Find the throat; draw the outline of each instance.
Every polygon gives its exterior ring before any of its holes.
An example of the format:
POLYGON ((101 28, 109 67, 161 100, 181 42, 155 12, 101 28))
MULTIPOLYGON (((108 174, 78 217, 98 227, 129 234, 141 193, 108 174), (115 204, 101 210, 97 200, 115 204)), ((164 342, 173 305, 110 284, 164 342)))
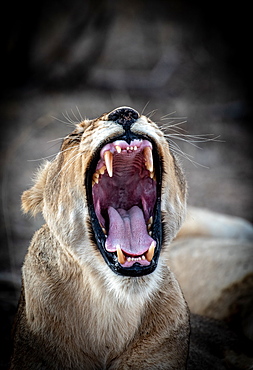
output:
MULTIPOLYGON (((92 309, 90 312, 89 319, 86 323, 89 330, 87 340, 95 342, 98 349, 98 353, 101 357, 102 350, 106 348, 110 348, 110 352, 120 353, 132 339, 140 326, 148 298, 148 294, 141 294, 134 278, 124 278, 113 275, 110 272, 104 276, 105 281, 101 286, 95 283, 91 292, 92 309), (104 288, 104 284, 111 286, 111 292, 104 288), (138 293, 136 297, 134 292, 138 293)), ((148 288, 146 293, 150 292, 148 288)))

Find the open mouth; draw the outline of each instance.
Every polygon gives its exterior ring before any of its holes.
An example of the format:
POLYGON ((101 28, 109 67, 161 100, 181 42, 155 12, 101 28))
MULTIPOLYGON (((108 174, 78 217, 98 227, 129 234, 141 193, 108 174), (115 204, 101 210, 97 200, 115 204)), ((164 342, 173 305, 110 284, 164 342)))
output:
POLYGON ((161 217, 160 212, 161 164, 154 142, 138 136, 126 141, 119 138, 99 148, 86 175, 86 186, 92 227, 96 243, 107 264, 115 273, 130 276, 141 276, 151 273, 156 268, 161 248, 161 217))

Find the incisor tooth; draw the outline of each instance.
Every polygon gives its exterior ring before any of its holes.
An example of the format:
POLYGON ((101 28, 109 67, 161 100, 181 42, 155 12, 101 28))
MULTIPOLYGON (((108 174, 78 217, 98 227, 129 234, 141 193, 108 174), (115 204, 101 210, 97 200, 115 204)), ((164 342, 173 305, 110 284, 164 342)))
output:
POLYGON ((119 245, 116 246, 117 254, 118 261, 120 264, 124 264, 126 260, 126 258, 119 245))
POLYGON ((121 147, 117 145, 116 144, 115 148, 117 152, 117 153, 121 153, 121 147))
POLYGON ((98 184, 99 182, 99 174, 98 177, 96 173, 94 173, 93 176, 92 181, 93 179, 94 183, 98 184))
POLYGON ((151 216, 148 221, 147 223, 152 225, 153 223, 153 216, 151 216))
POLYGON ((109 177, 112 177, 113 175, 113 154, 109 151, 111 150, 107 150, 104 154, 104 157, 105 163, 109 177))
POLYGON ((154 255, 155 246, 155 242, 153 240, 149 248, 150 249, 146 252, 145 256, 148 262, 152 262, 151 261, 154 255))
POLYGON ((143 153, 145 161, 146 168, 151 172, 153 172, 153 162, 152 149, 150 147, 146 147, 143 149, 143 153))

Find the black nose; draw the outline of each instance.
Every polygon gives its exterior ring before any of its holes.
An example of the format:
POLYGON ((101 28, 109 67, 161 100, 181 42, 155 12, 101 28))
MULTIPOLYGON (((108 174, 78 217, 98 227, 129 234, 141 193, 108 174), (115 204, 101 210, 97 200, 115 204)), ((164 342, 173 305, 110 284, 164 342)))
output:
POLYGON ((125 130, 130 129, 131 126, 140 116, 138 112, 131 108, 125 107, 121 108, 119 108, 111 112, 108 117, 108 120, 110 120, 122 125, 125 130))

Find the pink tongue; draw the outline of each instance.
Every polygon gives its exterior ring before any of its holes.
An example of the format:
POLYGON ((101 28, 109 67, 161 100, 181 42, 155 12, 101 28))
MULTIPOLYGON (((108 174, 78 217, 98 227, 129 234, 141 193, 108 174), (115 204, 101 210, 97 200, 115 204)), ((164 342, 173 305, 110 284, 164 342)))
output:
POLYGON ((109 221, 109 232, 106 241, 105 245, 106 249, 110 252, 116 252, 116 246, 119 245, 124 253, 131 256, 140 256, 146 252, 149 248, 153 240, 147 233, 147 228, 142 210, 138 206, 134 206, 127 211, 123 209, 117 209, 117 210, 110 206, 108 209, 109 221))

